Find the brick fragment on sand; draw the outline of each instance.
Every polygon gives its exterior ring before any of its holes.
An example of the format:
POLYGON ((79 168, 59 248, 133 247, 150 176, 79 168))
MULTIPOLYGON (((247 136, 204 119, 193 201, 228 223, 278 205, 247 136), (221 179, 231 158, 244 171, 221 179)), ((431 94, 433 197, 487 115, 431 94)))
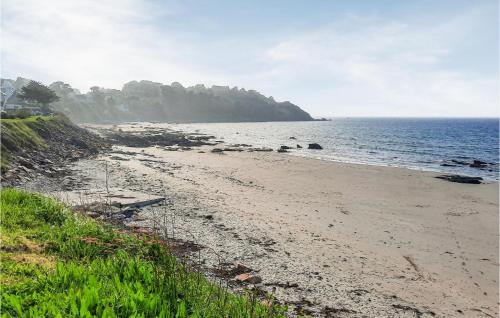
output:
POLYGON ((244 273, 236 276, 235 279, 240 282, 253 284, 257 284, 261 282, 262 282, 261 276, 244 273))

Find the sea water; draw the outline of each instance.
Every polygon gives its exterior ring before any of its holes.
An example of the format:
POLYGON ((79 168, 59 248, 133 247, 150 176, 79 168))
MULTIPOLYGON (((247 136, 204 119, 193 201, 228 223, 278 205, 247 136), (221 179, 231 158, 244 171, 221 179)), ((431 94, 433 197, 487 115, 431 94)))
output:
POLYGON ((283 145, 293 147, 289 154, 326 160, 364 164, 399 167, 483 177, 489 180, 498 180, 499 166, 499 120, 495 118, 486 119, 438 118, 433 119, 411 118, 335 118, 330 121, 298 122, 221 123, 176 124, 173 128, 188 132, 197 132, 216 136, 229 144, 250 144, 256 147, 269 147, 276 149, 283 145), (453 162, 452 160, 469 163, 476 159, 489 163, 488 167, 481 169, 470 167, 466 164, 453 162), (319 143, 324 150, 315 150, 307 149, 309 143, 319 143), (297 145, 304 147, 297 150, 297 145))

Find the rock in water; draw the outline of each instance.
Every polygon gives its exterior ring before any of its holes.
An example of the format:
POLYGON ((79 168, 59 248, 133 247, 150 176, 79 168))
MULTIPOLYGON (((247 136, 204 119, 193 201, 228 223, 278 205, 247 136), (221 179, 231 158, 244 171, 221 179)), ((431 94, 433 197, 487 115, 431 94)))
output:
POLYGON ((321 145, 320 147, 320 145, 316 143, 313 143, 308 145, 308 149, 314 149, 319 150, 323 149, 321 145))
POLYGON ((297 150, 298 149, 302 148, 302 146, 298 144, 296 146, 297 150))
POLYGON ((487 163, 479 160, 474 160, 473 163, 470 164, 469 167, 478 168, 485 168, 487 165, 487 163))

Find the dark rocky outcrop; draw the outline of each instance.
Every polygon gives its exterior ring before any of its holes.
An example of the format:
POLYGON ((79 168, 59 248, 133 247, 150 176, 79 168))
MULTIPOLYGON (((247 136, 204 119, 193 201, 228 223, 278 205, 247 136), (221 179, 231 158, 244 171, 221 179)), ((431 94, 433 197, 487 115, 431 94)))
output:
POLYGON ((199 139, 201 138, 192 139, 188 138, 185 134, 176 132, 135 132, 113 131, 110 130, 102 132, 112 144, 124 145, 130 147, 139 147, 164 146, 194 147, 204 145, 210 145, 214 144, 206 141, 208 139, 199 139))
POLYGON ((452 182, 470 184, 481 184, 482 179, 484 178, 478 177, 473 177, 457 175, 438 175, 440 176, 436 176, 436 178, 446 180, 452 182))
POLYGON ((227 147, 223 149, 224 151, 233 152, 241 152, 244 150, 241 148, 235 148, 227 147))
POLYGON ((318 145, 320 144, 314 143, 312 143, 308 145, 308 149, 312 149, 319 150, 323 149, 322 146, 318 145))
POLYGON ((476 168, 486 168, 488 165, 488 163, 483 161, 478 160, 474 160, 473 163, 469 164, 469 167, 476 168))
POLYGON ((474 168, 483 169, 491 167, 497 165, 494 163, 490 163, 476 159, 471 162, 463 161, 464 160, 459 160, 451 159, 453 160, 445 161, 439 165, 446 167, 467 166, 474 168))
POLYGON ((264 152, 271 152, 274 150, 270 148, 262 147, 264 148, 250 148, 249 151, 264 152))

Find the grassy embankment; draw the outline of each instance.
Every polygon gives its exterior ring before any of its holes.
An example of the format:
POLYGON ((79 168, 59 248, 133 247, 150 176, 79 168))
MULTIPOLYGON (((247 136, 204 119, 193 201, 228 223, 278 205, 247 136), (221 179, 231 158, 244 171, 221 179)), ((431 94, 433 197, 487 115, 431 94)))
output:
POLYGON ((138 238, 77 214, 51 199, 36 194, 7 188, 0 190, 1 226, 1 273, 0 277, 1 295, 1 317, 221 317, 283 317, 283 308, 264 304, 252 294, 242 295, 234 294, 209 281, 201 274, 191 271, 173 257, 159 241, 138 238))
POLYGON ((96 135, 74 124, 65 116, 61 114, 57 114, 52 116, 33 116, 23 119, 1 119, 1 171, 5 173, 11 168, 15 169, 21 165, 29 168, 34 169, 46 159, 50 159, 50 161, 60 163, 66 160, 72 160, 98 153, 98 152, 107 148, 108 144, 102 139, 96 135))
POLYGON ((48 116, 32 116, 24 119, 0 119, 1 127, 1 171, 4 172, 9 168, 11 154, 18 149, 44 149, 46 144, 42 137, 37 133, 36 129, 42 126, 47 126, 48 129, 52 128, 51 126, 58 125, 55 119, 60 117, 48 116))

